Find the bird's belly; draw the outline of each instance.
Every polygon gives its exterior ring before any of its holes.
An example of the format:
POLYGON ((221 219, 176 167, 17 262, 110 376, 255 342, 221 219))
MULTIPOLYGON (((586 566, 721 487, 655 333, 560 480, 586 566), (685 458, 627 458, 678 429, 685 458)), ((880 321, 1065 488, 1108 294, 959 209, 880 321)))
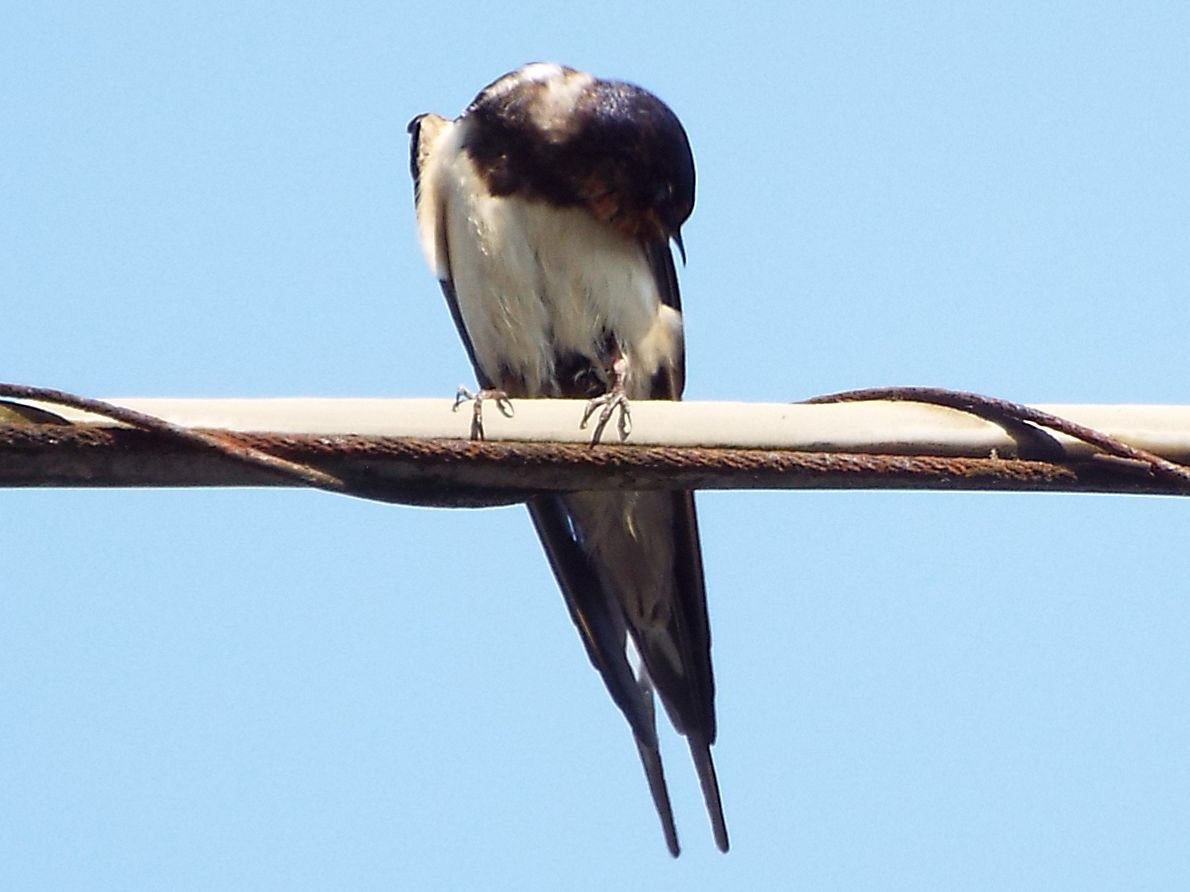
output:
POLYGON ((677 315, 661 304, 654 278, 641 246, 579 208, 561 208, 512 196, 489 196, 484 190, 460 189, 450 204, 447 221, 451 268, 461 313, 481 371, 491 380, 524 396, 560 395, 574 390, 573 382, 565 380, 577 367, 604 376, 617 349, 629 357, 632 380, 645 382, 675 349, 669 316, 677 315), (668 331, 665 339, 656 337, 659 324, 668 331))

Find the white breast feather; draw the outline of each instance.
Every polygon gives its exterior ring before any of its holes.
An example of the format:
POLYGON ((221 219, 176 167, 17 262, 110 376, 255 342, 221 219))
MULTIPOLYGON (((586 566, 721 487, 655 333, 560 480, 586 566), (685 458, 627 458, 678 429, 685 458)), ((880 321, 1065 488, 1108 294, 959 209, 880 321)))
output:
POLYGON ((515 196, 491 197, 461 145, 467 123, 464 119, 446 128, 438 137, 424 171, 418 211, 419 231, 427 260, 439 279, 452 280, 462 317, 483 373, 498 384, 502 369, 512 370, 528 384, 530 396, 554 393, 554 354, 572 352, 596 360, 606 330, 614 334, 629 357, 628 396, 644 397, 654 371, 681 351, 681 315, 662 304, 642 246, 597 220, 583 208, 560 208, 515 196))

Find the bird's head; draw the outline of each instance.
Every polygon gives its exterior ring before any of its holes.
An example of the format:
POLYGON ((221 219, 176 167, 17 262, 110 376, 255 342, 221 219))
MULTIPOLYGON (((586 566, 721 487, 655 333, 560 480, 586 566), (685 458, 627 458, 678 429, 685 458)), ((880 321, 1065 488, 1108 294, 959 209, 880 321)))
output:
POLYGON ((671 109, 650 92, 629 83, 596 79, 589 74, 550 63, 533 63, 504 76, 480 92, 465 114, 471 126, 466 144, 494 194, 519 194, 560 205, 582 205, 629 237, 646 241, 674 240, 685 259, 680 230, 694 207, 695 175, 693 158, 685 130, 671 109))

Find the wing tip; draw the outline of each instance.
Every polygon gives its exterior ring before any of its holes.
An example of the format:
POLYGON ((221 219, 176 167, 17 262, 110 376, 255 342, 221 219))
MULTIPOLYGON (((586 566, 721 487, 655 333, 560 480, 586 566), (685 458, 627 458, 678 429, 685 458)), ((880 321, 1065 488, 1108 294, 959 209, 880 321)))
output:
POLYGON ((729 852, 730 844, 721 799, 718 782, 709 743, 700 737, 692 736, 688 741, 711 824, 716 847, 723 853, 729 852))
POLYGON ((659 750, 656 746, 650 746, 636 739, 636 743, 649 788, 662 828, 668 850, 673 857, 677 858, 681 851, 659 750))

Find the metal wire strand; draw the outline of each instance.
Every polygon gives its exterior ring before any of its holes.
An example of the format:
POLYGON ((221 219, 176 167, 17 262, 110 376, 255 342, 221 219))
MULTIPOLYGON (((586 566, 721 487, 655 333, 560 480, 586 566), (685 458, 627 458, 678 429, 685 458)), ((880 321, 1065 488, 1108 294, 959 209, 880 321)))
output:
POLYGON ((1006 426, 1014 426, 1024 422, 1064 434, 1096 447, 1108 455, 1144 464, 1156 475, 1185 486, 1190 484, 1190 468, 1163 458, 1150 452, 1130 446, 1102 432, 1029 406, 975 393, 928 387, 882 387, 847 391, 818 396, 802 401, 807 404, 872 401, 909 401, 942 406, 966 412, 982 419, 1006 426))
POLYGON ((157 417, 94 399, 59 390, 32 386, 0 383, 0 396, 44 402, 79 409, 142 430, 149 431, 166 436, 176 441, 212 450, 231 460, 267 470, 296 483, 338 493, 349 494, 351 489, 346 481, 301 462, 290 461, 236 440, 230 435, 197 430, 176 425, 157 417))

